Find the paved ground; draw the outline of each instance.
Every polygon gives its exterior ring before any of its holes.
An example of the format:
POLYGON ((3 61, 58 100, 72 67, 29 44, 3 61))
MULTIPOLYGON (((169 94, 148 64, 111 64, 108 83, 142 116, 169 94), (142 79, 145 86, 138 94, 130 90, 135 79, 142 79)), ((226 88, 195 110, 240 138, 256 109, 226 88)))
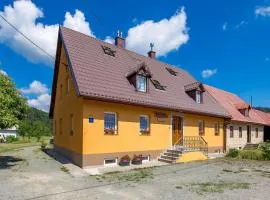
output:
POLYGON ((21 150, 0 155, 0 199, 28 200, 32 199, 43 200, 48 199, 53 200, 66 199, 64 200, 74 199, 78 200, 95 199, 178 199, 263 199, 269 199, 270 193, 270 162, 242 161, 232 161, 224 159, 219 159, 185 164, 173 165, 144 169, 140 169, 127 172, 113 173, 97 176, 72 176, 68 170, 60 163, 52 159, 37 148, 39 147, 28 147, 21 150))

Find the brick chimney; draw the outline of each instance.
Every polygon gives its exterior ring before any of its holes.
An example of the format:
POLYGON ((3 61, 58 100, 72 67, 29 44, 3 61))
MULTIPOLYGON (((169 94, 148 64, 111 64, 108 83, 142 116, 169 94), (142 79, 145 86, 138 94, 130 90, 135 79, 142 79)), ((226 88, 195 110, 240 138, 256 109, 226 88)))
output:
POLYGON ((115 44, 116 46, 121 48, 125 48, 125 38, 124 40, 122 32, 118 31, 117 33, 117 37, 115 39, 115 44))
POLYGON ((148 56, 153 59, 157 58, 156 57, 156 53, 157 52, 153 51, 154 43, 150 43, 150 49, 152 49, 148 52, 148 56))

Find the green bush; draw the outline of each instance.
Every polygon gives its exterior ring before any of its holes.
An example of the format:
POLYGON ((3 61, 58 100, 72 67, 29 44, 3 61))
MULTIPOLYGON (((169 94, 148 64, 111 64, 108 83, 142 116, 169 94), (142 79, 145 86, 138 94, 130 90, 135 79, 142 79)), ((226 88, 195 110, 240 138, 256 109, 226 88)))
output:
POLYGON ((239 152, 239 156, 237 156, 241 159, 259 160, 265 160, 264 154, 263 151, 259 150, 243 150, 239 152))
POLYGON ((270 143, 268 142, 264 143, 263 143, 259 145, 259 149, 263 152, 264 159, 266 160, 270 160, 270 143))
POLYGON ((239 156, 239 150, 235 149, 229 149, 229 151, 226 156, 226 157, 235 158, 239 156))
POLYGON ((45 150, 48 144, 46 141, 42 140, 41 143, 41 149, 44 150, 45 150))
POLYGON ((6 139, 7 144, 8 143, 12 143, 18 141, 19 140, 18 137, 12 136, 7 136, 6 139))

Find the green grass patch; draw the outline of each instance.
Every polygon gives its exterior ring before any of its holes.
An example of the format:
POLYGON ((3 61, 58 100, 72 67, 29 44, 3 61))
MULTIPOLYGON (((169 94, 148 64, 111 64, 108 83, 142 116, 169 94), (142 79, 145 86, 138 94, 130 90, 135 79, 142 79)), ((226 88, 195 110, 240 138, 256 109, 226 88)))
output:
POLYGON ((70 173, 69 169, 64 166, 63 166, 59 169, 62 171, 69 174, 70 173))
POLYGON ((244 189, 248 189, 250 188, 250 184, 248 183, 244 183, 226 182, 220 182, 216 183, 210 182, 207 182, 203 183, 196 183, 188 185, 192 188, 192 190, 197 192, 198 194, 211 193, 223 193, 225 189, 226 190, 231 190, 244 189))
POLYGON ((118 182, 125 182, 123 181, 132 182, 139 182, 153 178, 153 174, 152 169, 135 169, 137 170, 133 170, 125 172, 114 172, 103 174, 105 175, 96 176, 96 179, 99 181, 118 182))
MULTIPOLYGON (((38 142, 37 139, 32 137, 33 138, 28 139, 20 137, 19 136, 19 140, 11 143, 0 143, 0 153, 3 153, 16 150, 17 149, 26 147, 35 146, 41 145, 41 142, 38 142)), ((50 137, 41 137, 43 138, 39 141, 49 141, 50 137)))

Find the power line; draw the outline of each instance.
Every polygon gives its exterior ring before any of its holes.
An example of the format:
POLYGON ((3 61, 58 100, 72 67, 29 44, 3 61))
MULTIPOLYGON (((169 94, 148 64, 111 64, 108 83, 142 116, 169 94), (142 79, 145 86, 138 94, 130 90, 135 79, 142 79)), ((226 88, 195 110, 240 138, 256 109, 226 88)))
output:
POLYGON ((0 17, 10 26, 20 34, 27 40, 36 47, 48 56, 54 61, 55 57, 53 56, 52 55, 42 48, 28 37, 23 33, 15 26, 11 23, 3 16, 0 13, 0 17))

